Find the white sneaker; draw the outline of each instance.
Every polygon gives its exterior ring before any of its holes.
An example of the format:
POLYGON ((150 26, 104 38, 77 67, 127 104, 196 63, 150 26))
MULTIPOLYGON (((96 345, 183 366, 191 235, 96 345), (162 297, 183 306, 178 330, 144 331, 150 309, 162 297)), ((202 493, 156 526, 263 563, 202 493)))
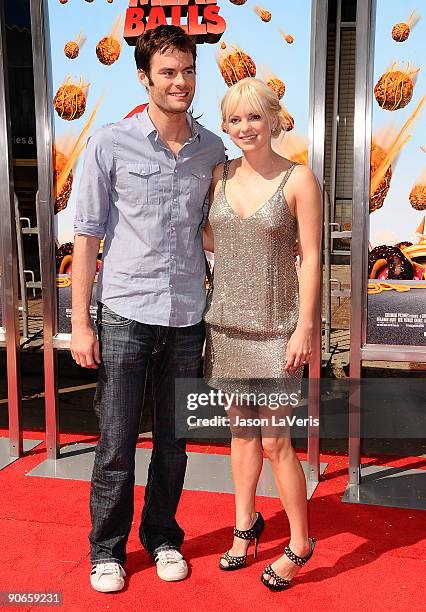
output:
POLYGON ((186 562, 181 553, 175 549, 161 549, 156 552, 154 557, 157 567, 157 574, 162 580, 169 581, 178 581, 186 578, 188 571, 188 567, 186 562))
POLYGON ((116 562, 108 562, 106 563, 99 563, 93 566, 90 577, 91 586, 97 591, 102 592, 113 592, 122 590, 124 586, 124 577, 126 576, 126 572, 120 564, 116 562))

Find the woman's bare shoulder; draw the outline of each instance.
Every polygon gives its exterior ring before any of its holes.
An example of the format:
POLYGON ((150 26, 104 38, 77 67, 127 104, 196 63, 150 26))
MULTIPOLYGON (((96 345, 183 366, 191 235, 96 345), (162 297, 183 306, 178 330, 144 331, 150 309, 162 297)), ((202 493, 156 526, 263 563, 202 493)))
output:
POLYGON ((310 181, 313 180, 317 180, 314 173, 310 167, 303 163, 296 163, 292 175, 299 180, 306 180, 310 181))
POLYGON ((294 192, 295 195, 306 190, 314 189, 318 189, 318 181, 315 175, 310 167, 302 163, 297 163, 291 173, 289 184, 290 190, 294 192))

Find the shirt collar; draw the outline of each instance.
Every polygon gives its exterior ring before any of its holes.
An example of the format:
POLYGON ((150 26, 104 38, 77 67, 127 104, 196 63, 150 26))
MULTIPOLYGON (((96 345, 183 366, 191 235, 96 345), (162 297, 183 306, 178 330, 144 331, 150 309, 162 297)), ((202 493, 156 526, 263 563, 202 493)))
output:
MULTIPOLYGON (((158 139, 158 133, 156 128, 148 114, 148 105, 142 112, 136 115, 141 124, 143 135, 146 137, 155 132, 155 138, 158 139)), ((196 139, 200 140, 200 133, 197 122, 193 117, 191 113, 186 113, 188 123, 190 127, 192 134, 189 139, 189 143, 196 139)))

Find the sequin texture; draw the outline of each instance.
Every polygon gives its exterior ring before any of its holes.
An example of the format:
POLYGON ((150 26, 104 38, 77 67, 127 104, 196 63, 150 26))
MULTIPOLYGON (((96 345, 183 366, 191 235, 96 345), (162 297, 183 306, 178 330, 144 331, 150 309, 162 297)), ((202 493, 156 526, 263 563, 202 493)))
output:
POLYGON ((298 291, 298 281, 293 253, 293 249, 297 236, 297 223, 288 206, 283 193, 284 186, 296 164, 288 169, 274 195, 249 217, 244 219, 239 216, 228 203, 225 192, 226 181, 230 162, 226 162, 222 184, 210 210, 209 219, 214 234, 215 252, 214 287, 204 315, 206 327, 205 379, 209 385, 226 390, 246 391, 247 387, 240 379, 280 379, 289 383, 286 388, 300 386, 303 367, 298 368, 294 375, 284 372, 287 344, 297 324, 299 308, 298 291))

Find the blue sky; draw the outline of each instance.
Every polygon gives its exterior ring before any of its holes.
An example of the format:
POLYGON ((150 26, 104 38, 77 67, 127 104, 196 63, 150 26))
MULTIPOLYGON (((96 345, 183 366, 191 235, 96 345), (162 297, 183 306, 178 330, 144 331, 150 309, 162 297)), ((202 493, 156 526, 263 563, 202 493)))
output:
MULTIPOLYGON (((118 61, 110 67, 104 66, 96 59, 95 49, 97 42, 109 32, 118 13, 125 13, 129 0, 114 0, 113 5, 101 0, 88 3, 84 0, 72 0, 63 5, 57 0, 48 0, 52 56, 53 92, 57 91, 65 76, 72 75, 77 79, 82 75, 90 84, 87 110, 81 119, 68 123, 54 114, 56 138, 72 130, 76 135, 82 129, 97 99, 105 92, 106 97, 97 115, 91 130, 106 123, 118 121, 137 105, 146 101, 146 92, 137 80, 133 54, 134 49, 123 42, 122 52, 118 61), (87 38, 76 61, 67 59, 63 53, 64 43, 73 40, 82 28, 87 38)), ((295 120, 295 130, 307 138, 308 133, 311 0, 301 0, 297 3, 286 0, 265 0, 264 6, 272 12, 272 20, 265 24, 253 11, 255 0, 248 0, 245 5, 236 6, 227 0, 219 0, 220 11, 227 22, 227 29, 222 38, 229 44, 237 44, 252 57, 258 67, 265 65, 286 83, 286 91, 283 101, 295 120), (287 44, 276 29, 281 28, 295 37, 293 45, 287 44)), ((201 117, 200 122, 210 129, 219 133, 220 120, 219 111, 220 101, 227 89, 216 64, 215 53, 218 45, 204 44, 198 46, 197 77, 197 91, 194 101, 194 114, 201 117)), ((60 242, 71 240, 75 198, 82 164, 81 160, 75 172, 75 186, 67 208, 57 215, 60 242)), ((224 135, 224 141, 233 157, 238 154, 224 135)))
MULTIPOLYGON (((426 55, 426 7, 424 2, 410 2, 399 0, 377 0, 377 12, 373 87, 386 69, 394 61, 415 63, 421 69, 417 76, 417 80, 412 101, 403 109, 392 112, 380 108, 373 95, 373 134, 376 129, 392 124, 399 130, 411 114, 420 99, 426 92, 426 67, 423 62, 426 55), (422 17, 412 31, 407 41, 403 43, 396 43, 391 36, 392 27, 396 23, 406 20, 415 7, 422 17)), ((418 147, 426 145, 426 103, 414 126, 411 139, 404 147, 394 168, 391 186, 383 207, 370 215, 370 240, 375 244, 412 239, 412 235, 419 224, 424 214, 413 209, 408 198, 410 191, 426 166, 426 154, 418 147)))

